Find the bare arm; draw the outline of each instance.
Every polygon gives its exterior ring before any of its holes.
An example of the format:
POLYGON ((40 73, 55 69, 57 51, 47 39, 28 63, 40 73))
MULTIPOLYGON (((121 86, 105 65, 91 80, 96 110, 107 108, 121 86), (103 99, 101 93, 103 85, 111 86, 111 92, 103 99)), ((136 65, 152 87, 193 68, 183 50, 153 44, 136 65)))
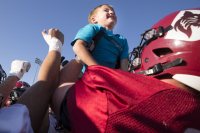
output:
POLYGON ((1 102, 3 106, 5 104, 5 100, 7 99, 10 94, 12 90, 15 86, 16 82, 20 79, 16 76, 8 76, 2 84, 0 84, 0 93, 2 94, 3 98, 1 102))
POLYGON ((44 32, 42 32, 44 38, 49 46, 49 51, 46 57, 41 66, 38 77, 38 81, 32 86, 22 95, 18 101, 18 103, 20 103, 26 105, 29 110, 32 126, 34 130, 34 132, 38 132, 39 129, 41 125, 42 121, 49 106, 50 100, 53 93, 58 83, 58 79, 60 67, 60 63, 61 55, 60 53, 63 41, 64 41, 64 36, 59 30, 55 29, 49 29, 48 34, 44 32), (62 41, 61 43, 58 41, 62 41))
POLYGON ((82 40, 77 40, 74 45, 73 48, 73 49, 75 53, 80 59, 83 63, 89 66, 92 65, 96 65, 98 64, 94 59, 90 53, 86 48, 85 45, 86 45, 84 41, 82 40))
POLYGON ((12 90, 15 86, 16 82, 22 78, 25 72, 28 72, 31 66, 31 64, 29 62, 21 60, 14 60, 13 62, 12 60, 11 67, 9 74, 9 75, 6 79, 1 85, 0 83, 0 92, 3 97, 3 101, 1 101, 1 104, 4 105, 6 101, 6 100, 10 94, 12 90))
POLYGON ((128 59, 122 59, 120 62, 120 69, 126 71, 128 71, 128 59))

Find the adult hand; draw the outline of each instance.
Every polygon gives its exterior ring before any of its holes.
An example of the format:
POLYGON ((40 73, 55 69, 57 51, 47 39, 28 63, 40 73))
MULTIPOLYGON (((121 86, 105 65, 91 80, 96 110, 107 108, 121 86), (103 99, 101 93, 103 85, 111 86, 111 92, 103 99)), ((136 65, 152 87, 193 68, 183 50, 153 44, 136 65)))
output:
POLYGON ((50 29, 46 31, 47 30, 42 31, 42 34, 45 40, 49 46, 49 51, 53 50, 61 52, 61 48, 63 43, 64 43, 64 37, 63 33, 58 30, 59 29, 52 28, 50 29))
POLYGON ((26 71, 27 72, 28 72, 31 66, 30 62, 21 60, 16 60, 12 61, 11 65, 11 69, 9 73, 9 76, 17 76, 20 80, 26 71))
POLYGON ((53 37, 59 38, 58 39, 62 42, 60 43, 64 44, 64 34, 60 31, 57 29, 49 29, 49 34, 53 37))

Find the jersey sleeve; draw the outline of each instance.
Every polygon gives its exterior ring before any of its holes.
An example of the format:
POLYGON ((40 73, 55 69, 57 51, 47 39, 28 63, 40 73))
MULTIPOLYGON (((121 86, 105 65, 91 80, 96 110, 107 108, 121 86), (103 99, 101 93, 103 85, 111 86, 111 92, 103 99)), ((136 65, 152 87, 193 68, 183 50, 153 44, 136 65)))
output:
POLYGON ((92 43, 93 38, 98 32, 100 28, 98 25, 93 24, 89 24, 85 26, 79 30, 71 44, 73 46, 75 44, 76 40, 77 40, 79 39, 84 41, 88 44, 92 43))

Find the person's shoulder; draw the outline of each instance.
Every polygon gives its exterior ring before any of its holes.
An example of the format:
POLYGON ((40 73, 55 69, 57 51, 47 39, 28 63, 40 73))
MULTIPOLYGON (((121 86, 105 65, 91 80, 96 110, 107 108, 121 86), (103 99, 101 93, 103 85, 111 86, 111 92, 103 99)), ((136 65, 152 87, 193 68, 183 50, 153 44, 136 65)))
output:
POLYGON ((124 35, 119 34, 115 34, 116 37, 122 40, 127 40, 126 37, 122 36, 124 35))
POLYGON ((125 46, 129 45, 128 44, 128 41, 127 40, 123 35, 119 34, 115 34, 116 41, 117 39, 120 43, 121 44, 125 46))
POLYGON ((103 28, 101 25, 97 24, 88 24, 83 27, 88 28, 100 29, 103 28))
POLYGON ((98 24, 88 24, 86 25, 82 28, 80 30, 93 31, 97 32, 96 33, 103 29, 104 28, 100 25, 98 24))

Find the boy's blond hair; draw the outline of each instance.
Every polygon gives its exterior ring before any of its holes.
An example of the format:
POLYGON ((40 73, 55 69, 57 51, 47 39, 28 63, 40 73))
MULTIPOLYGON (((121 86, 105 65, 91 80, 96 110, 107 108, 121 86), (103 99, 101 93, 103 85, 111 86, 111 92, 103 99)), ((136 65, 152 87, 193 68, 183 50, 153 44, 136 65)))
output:
POLYGON ((91 23, 92 23, 91 19, 92 20, 91 18, 93 17, 97 10, 98 9, 103 6, 107 6, 114 10, 112 6, 108 4, 104 4, 100 5, 96 7, 89 13, 88 18, 88 22, 91 23))

